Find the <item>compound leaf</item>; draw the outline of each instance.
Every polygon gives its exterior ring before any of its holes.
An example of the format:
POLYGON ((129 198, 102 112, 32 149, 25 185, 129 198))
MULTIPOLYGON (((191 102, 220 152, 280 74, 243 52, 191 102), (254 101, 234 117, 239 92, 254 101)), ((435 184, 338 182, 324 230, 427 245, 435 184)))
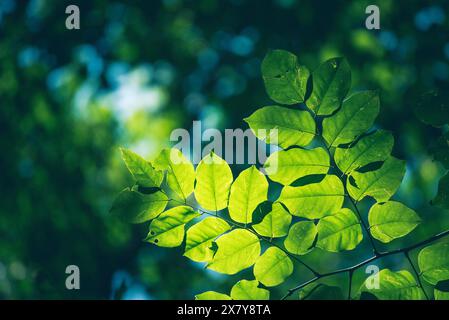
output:
POLYGON ((367 292, 375 296, 381 300, 420 300, 424 299, 423 293, 412 274, 405 270, 394 272, 388 269, 384 269, 375 275, 378 279, 377 283, 378 287, 372 285, 371 281, 373 276, 370 276, 364 283, 361 288, 361 292, 367 292))
POLYGON ((339 210, 342 206, 345 194, 343 185, 340 179, 334 175, 326 175, 324 179, 321 182, 309 184, 298 187, 285 186, 282 191, 278 201, 283 203, 293 215, 310 219, 319 219, 327 215, 329 215, 339 210))
POLYGON ((321 174, 325 174, 329 171, 330 165, 330 160, 328 152, 324 148, 305 149, 293 148, 288 150, 283 150, 275 152, 269 156, 264 165, 265 171, 271 180, 285 185, 289 185, 296 180, 307 175, 321 174))
POLYGON ((121 148, 120 150, 124 161, 128 169, 135 179, 137 184, 143 187, 160 187, 163 179, 163 173, 153 168, 151 164, 140 156, 132 151, 127 149, 121 148))
POLYGON ((199 215, 201 215, 189 206, 179 206, 170 209, 161 214, 160 216, 151 222, 148 235, 144 241, 152 243, 162 247, 175 247, 181 245, 184 238, 184 225, 199 215))
POLYGON ((317 228, 313 221, 301 221, 292 225, 290 229, 287 237, 284 242, 285 248, 290 252, 297 255, 303 255, 311 251, 313 247, 317 234, 317 228))
POLYGON ((378 130, 373 134, 363 137, 354 145, 348 148, 336 148, 334 155, 334 158, 337 166, 342 172, 346 174, 351 172, 371 163, 385 161, 390 156, 394 143, 394 139, 391 133, 382 130, 378 130))
POLYGON ((240 280, 232 287, 230 295, 232 299, 237 300, 269 300, 270 294, 268 290, 258 287, 259 283, 257 280, 240 280))
POLYGON ((254 275, 257 280, 264 285, 268 287, 276 286, 280 284, 285 281, 285 279, 291 275, 293 271, 293 264, 292 262, 285 252, 276 247, 270 247, 258 258, 254 266, 254 275))
POLYGON ((413 210, 398 202, 391 201, 384 203, 377 203, 371 207, 368 217, 370 227, 370 231, 373 237, 384 243, 388 243, 395 239, 405 236, 416 228, 421 221, 418 215, 413 210))
POLYGON ((307 68, 298 64, 297 57, 293 54, 284 50, 273 50, 266 55, 261 66, 262 75, 266 90, 271 99, 278 103, 290 105, 303 102, 306 93, 307 81, 310 75, 310 74, 307 68))
POLYGON ((345 250, 354 250, 363 238, 362 228, 358 217, 350 209, 344 208, 338 212, 330 216, 325 217, 320 220, 317 226, 318 234, 318 238, 316 246, 324 250, 332 252, 337 252, 345 250))
POLYGON ((349 91, 351 83, 351 72, 348 62, 343 58, 333 58, 323 63, 312 73, 313 89, 311 96, 307 101, 307 106, 318 115, 329 115, 339 108, 341 103, 349 91))
POLYGON ((212 259, 214 252, 210 248, 214 240, 219 236, 230 229, 230 227, 228 223, 222 219, 215 217, 208 217, 189 228, 186 234, 186 246, 184 255, 194 261, 201 262, 207 262, 212 259))
POLYGON ((163 149, 153 163, 156 169, 161 170, 167 170, 167 184, 181 199, 186 200, 188 196, 194 191, 195 172, 192 163, 183 155, 181 151, 175 148, 170 149, 163 149))
POLYGON ((120 192, 114 201, 110 212, 131 223, 142 223, 158 216, 165 208, 168 202, 168 199, 166 195, 160 191, 149 194, 143 194, 127 188, 120 192))
POLYGON ((323 119, 323 136, 329 146, 336 146, 349 143, 355 140, 356 137, 368 130, 372 125, 379 112, 380 106, 378 93, 374 91, 363 91, 352 95, 344 101, 340 110, 330 117, 323 119))
POLYGON ((297 110, 276 106, 267 106, 257 110, 249 117, 244 119, 248 124, 256 137, 271 144, 276 144, 280 146, 284 149, 294 145, 301 146, 306 146, 311 142, 315 135, 316 129, 316 125, 310 113, 306 111, 297 110))
POLYGON ((236 229, 218 238, 215 242, 218 248, 211 262, 206 266, 210 269, 225 274, 234 274, 253 265, 256 261, 260 254, 261 249, 259 239, 256 235, 249 231, 244 229, 236 229))
POLYGON ((230 191, 229 202, 229 206, 228 208, 230 217, 237 222, 247 224, 252 222, 252 216, 253 212, 260 203, 267 200, 268 190, 268 183, 265 177, 255 166, 251 166, 251 167, 241 172, 232 185, 230 191))
POLYGON ((399 187, 405 173, 405 161, 391 157, 383 163, 380 169, 374 171, 362 172, 353 171, 349 177, 347 184, 347 188, 350 196, 357 201, 361 201, 364 197, 369 196, 373 197, 378 202, 385 202, 389 200, 399 187))
POLYGON ((441 281, 449 279, 449 241, 443 242, 431 245, 421 250, 418 256, 418 264, 423 277, 426 281, 434 285, 441 281))
POLYGON ((265 216, 260 223, 253 225, 253 228, 259 235, 271 238, 283 237, 283 236, 287 235, 288 229, 292 219, 292 217, 288 211, 286 211, 282 204, 275 202, 272 207, 272 210, 267 214, 265 216))
POLYGON ((201 160, 196 170, 196 176, 195 197, 199 204, 206 210, 217 211, 221 210, 227 207, 230 187, 233 180, 233 176, 230 168, 226 161, 212 152, 201 160))

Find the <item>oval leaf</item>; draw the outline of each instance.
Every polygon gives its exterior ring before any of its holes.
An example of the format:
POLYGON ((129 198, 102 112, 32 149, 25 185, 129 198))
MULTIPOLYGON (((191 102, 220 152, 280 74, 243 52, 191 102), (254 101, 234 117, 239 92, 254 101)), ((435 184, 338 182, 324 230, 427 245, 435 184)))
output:
POLYGON ((297 255, 303 255, 311 251, 313 248, 317 233, 317 228, 313 221, 301 221, 296 223, 291 227, 287 237, 284 242, 285 248, 290 252, 297 255))
POLYGON ((260 254, 261 247, 260 246, 259 238, 250 231, 243 229, 236 229, 218 238, 215 242, 218 248, 211 262, 206 267, 210 269, 225 274, 234 274, 253 265, 256 261, 260 254))
POLYGON ((231 297, 225 294, 216 292, 214 291, 208 291, 200 294, 196 295, 195 296, 195 300, 232 300, 231 297))
POLYGON ((130 150, 122 148, 120 150, 124 161, 128 169, 133 176, 137 184, 143 187, 160 187, 163 179, 163 173, 153 168, 151 164, 140 156, 130 150))
POLYGON ((276 106, 268 106, 257 110, 249 117, 244 119, 248 124, 256 137, 271 144, 276 144, 280 146, 284 149, 294 145, 301 146, 306 146, 311 142, 315 135, 316 125, 310 113, 306 111, 297 110, 276 106), (277 134, 274 134, 271 130, 277 130, 277 134))
POLYGON ((266 214, 262 221, 258 224, 253 225, 253 228, 259 235, 271 238, 282 237, 287 235, 288 229, 292 219, 292 217, 288 211, 279 203, 274 203, 270 212, 266 214))
POLYGON ((418 262, 422 275, 425 280, 435 286, 438 282, 449 279, 449 242, 447 241, 429 246, 420 251, 418 258, 418 262))
POLYGON ((373 237, 384 243, 388 243, 395 239, 405 236, 417 227, 421 220, 415 212, 401 203, 392 201, 381 204, 377 203, 370 209, 368 218, 370 227, 370 231, 373 237))
POLYGON ((227 162, 212 152, 201 160, 196 170, 196 176, 195 197, 199 204, 206 210, 217 211, 221 210, 227 207, 230 187, 233 180, 233 176, 230 168, 227 162))
POLYGON ((344 188, 340 179, 334 175, 328 175, 320 182, 298 187, 293 187, 287 186, 283 188, 278 201, 286 205, 290 213, 296 216, 312 219, 318 219, 331 214, 337 211, 341 208, 344 201, 344 188))
POLYGON ((257 280, 264 285, 268 287, 276 286, 284 282, 286 278, 292 274, 293 270, 293 264, 292 262, 285 252, 276 247, 269 247, 257 260, 254 267, 254 275, 257 280))
POLYGON ((241 172, 232 185, 231 188, 229 200, 229 214, 232 219, 237 222, 247 224, 252 222, 252 216, 253 212, 260 203, 267 200, 268 188, 268 183, 265 177, 255 166, 251 166, 251 167, 241 172))
POLYGON ((268 290, 258 287, 259 284, 257 280, 240 280, 232 287, 231 292, 231 298, 235 300, 268 300, 270 295, 268 290))

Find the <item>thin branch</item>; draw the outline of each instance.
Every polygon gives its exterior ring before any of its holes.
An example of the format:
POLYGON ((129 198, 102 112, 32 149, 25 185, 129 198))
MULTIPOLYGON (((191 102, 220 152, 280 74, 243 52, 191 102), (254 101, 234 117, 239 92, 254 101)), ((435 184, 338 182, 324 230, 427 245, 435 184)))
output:
POLYGON ((409 252, 404 252, 404 254, 412 268, 413 272, 414 272, 418 282, 419 286, 423 292, 425 297, 426 297, 426 300, 429 300, 429 298, 427 294, 421 281, 419 272, 416 269, 410 257, 409 252))

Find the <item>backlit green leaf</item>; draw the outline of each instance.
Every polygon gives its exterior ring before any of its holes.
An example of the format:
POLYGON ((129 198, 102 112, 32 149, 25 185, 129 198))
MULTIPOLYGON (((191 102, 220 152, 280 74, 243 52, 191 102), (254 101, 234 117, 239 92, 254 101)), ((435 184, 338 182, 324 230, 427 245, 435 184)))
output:
POLYGON ((230 229, 230 227, 228 223, 222 219, 214 217, 208 217, 197 223, 188 229, 186 236, 186 244, 184 256, 189 257, 191 260, 199 262, 207 262, 212 259, 214 252, 210 248, 214 240, 219 236, 230 229))
POLYGON ((259 235, 271 238, 282 237, 287 235, 288 229, 292 219, 292 217, 288 211, 279 203, 274 203, 271 210, 263 219, 260 223, 253 225, 253 228, 259 235))
POLYGON ((233 176, 230 168, 227 162, 212 152, 201 160, 196 170, 196 176, 195 197, 199 204, 206 210, 217 211, 221 210, 227 207, 228 203, 229 190, 233 180, 233 176))
POLYGON ((284 104, 288 105, 303 102, 306 93, 307 81, 310 75, 307 68, 298 64, 297 57, 293 54, 284 50, 273 50, 266 55, 261 66, 262 75, 266 90, 271 99, 278 103, 284 104))
POLYGON ((179 206, 168 210, 163 213, 151 222, 148 235, 145 240, 146 241, 162 247, 175 247, 181 245, 184 238, 184 228, 186 223, 187 223, 199 215, 200 214, 190 207, 186 206, 179 206))
POLYGON ((214 291, 208 291, 203 293, 195 295, 195 300, 232 300, 231 297, 225 294, 216 292, 214 291))
POLYGON ((368 218, 370 227, 370 231, 373 237, 384 243, 388 243, 395 239, 405 236, 417 227, 421 220, 415 212, 401 203, 392 201, 384 203, 377 203, 370 209, 368 218))
POLYGON ((184 200, 194 191, 195 172, 192 163, 183 155, 181 151, 175 148, 171 149, 165 149, 161 151, 159 155, 153 163, 156 169, 161 170, 167 170, 167 184, 170 188, 173 191, 184 200))
POLYGON ((347 188, 350 196, 357 201, 362 200, 364 197, 369 196, 373 197, 378 202, 385 202, 389 200, 399 187, 405 173, 405 161, 399 160, 393 157, 389 157, 383 164, 380 169, 374 171, 362 172, 353 171, 349 177, 347 184, 347 188))
POLYGON ((420 300, 424 299, 423 293, 412 274, 405 270, 394 272, 388 269, 384 269, 374 276, 379 276, 378 284, 378 288, 372 284, 372 276, 370 276, 361 287, 361 292, 367 292, 374 295, 381 300, 420 300))
POLYGON ((253 212, 260 203, 267 200, 268 188, 268 183, 265 177, 255 166, 251 166, 251 167, 241 172, 234 182, 231 187, 229 199, 229 214, 232 219, 237 222, 247 224, 252 222, 252 216, 253 212))
POLYGON ((258 258, 254 266, 254 275, 257 280, 264 285, 268 287, 276 286, 284 282, 287 277, 290 276, 293 271, 293 264, 292 262, 285 252, 276 247, 270 247, 258 258))
POLYGON ((349 143, 353 141, 361 134, 367 131, 372 125, 379 112, 379 100, 378 93, 373 91, 363 91, 352 95, 344 101, 340 110, 330 117, 323 119, 323 136, 330 147, 349 143))
POLYGON ((351 84, 351 74, 348 62, 343 58, 333 58, 323 63, 312 73, 313 87, 312 94, 305 104, 318 115, 329 115, 339 108, 341 103, 349 91, 351 84))
POLYGON ((363 238, 362 228, 358 217, 350 209, 344 208, 338 212, 330 216, 325 217, 320 220, 317 226, 318 234, 318 240, 316 246, 324 250, 332 252, 337 252, 345 250, 354 250, 363 238))
POLYGON ((110 212, 131 223, 141 223, 152 219, 158 216, 165 208, 168 202, 168 199, 166 195, 160 191, 149 194, 143 194, 127 188, 120 192, 116 199, 115 199, 110 212))
POLYGON ((143 187, 160 187, 163 179, 163 173, 153 168, 151 164, 140 156, 130 150, 125 149, 121 148, 122 157, 128 169, 135 179, 137 184, 143 187))
POLYGON ((231 298, 235 300, 269 300, 270 294, 268 290, 258 287, 259 283, 257 280, 240 280, 232 287, 231 292, 231 298))
POLYGON ((340 179, 334 175, 327 175, 320 183, 314 183, 298 187, 285 186, 282 191, 278 201, 286 205, 290 213, 296 216, 312 219, 318 219, 331 214, 339 210, 342 206, 345 194, 343 185, 340 179))
POLYGON ((234 274, 253 265, 256 261, 260 254, 261 247, 260 246, 259 238, 250 231, 243 229, 236 229, 218 238, 215 242, 218 248, 211 262, 206 267, 210 269, 225 274, 234 274))
POLYGON ((294 224, 290 229, 287 237, 284 242, 285 248, 290 252, 297 255, 303 255, 309 252, 313 249, 313 245, 317 234, 317 228, 313 221, 301 221, 294 224))
POLYGON ((421 250, 418 257, 418 262, 420 270, 424 279, 428 282, 434 285, 441 281, 449 279, 449 242, 447 241, 434 244, 429 246, 421 250))
POLYGON ((284 185, 288 185, 300 178, 308 175, 319 174, 325 174, 329 171, 330 165, 329 153, 324 148, 317 148, 309 150, 296 148, 278 151, 269 156, 264 165, 265 170, 270 179, 276 182, 278 182, 284 185))
POLYGON ((315 135, 316 127, 314 120, 309 112, 276 106, 268 106, 257 110, 249 117, 244 119, 248 124, 256 137, 271 144, 276 144, 280 146, 284 149, 294 145, 301 146, 306 146, 311 142, 315 135), (277 130, 277 134, 270 130, 275 129, 277 130))
POLYGON ((449 173, 445 173, 447 174, 440 179, 438 187, 438 192, 436 196, 432 201, 432 205, 437 206, 444 209, 449 209, 449 173))
POLYGON ((393 147, 394 141, 392 134, 386 131, 380 130, 372 134, 362 138, 355 144, 348 148, 336 148, 334 156, 336 164, 343 173, 349 173, 368 164, 381 161, 385 161, 390 155, 393 147))

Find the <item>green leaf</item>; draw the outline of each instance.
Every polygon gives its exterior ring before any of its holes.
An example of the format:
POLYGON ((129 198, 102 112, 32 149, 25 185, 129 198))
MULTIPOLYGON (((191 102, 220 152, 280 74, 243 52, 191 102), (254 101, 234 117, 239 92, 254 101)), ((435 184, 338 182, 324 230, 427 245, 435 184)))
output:
POLYGON ((307 175, 321 174, 325 174, 329 171, 330 165, 330 160, 328 152, 322 148, 317 148, 308 150, 306 149, 293 148, 293 149, 277 151, 269 156, 264 165, 265 171, 271 180, 285 185, 289 185, 296 180, 307 175))
POLYGON ((379 276, 379 288, 372 288, 368 284, 372 276, 369 277, 361 287, 361 292, 367 292, 374 295, 381 300, 420 300, 424 299, 423 293, 412 274, 405 270, 394 272, 388 269, 384 269, 374 276, 379 276))
POLYGON ((254 275, 257 280, 264 285, 268 287, 276 286, 284 282, 286 278, 292 274, 293 270, 293 264, 292 262, 285 252, 276 247, 270 247, 258 258, 255 264, 254 269, 254 275))
POLYGON ((186 200, 188 196, 194 191, 195 172, 192 163, 183 155, 181 151, 175 148, 167 149, 162 150, 154 162, 155 168, 162 171, 167 169, 167 184, 171 190, 173 190, 181 199, 186 200))
POLYGON ((393 147, 394 141, 392 134, 386 131, 380 130, 372 134, 362 138, 354 145, 349 148, 337 148, 335 151, 334 157, 336 164, 341 171, 346 174, 351 172, 371 163, 382 161, 385 161, 390 155, 393 147))
POLYGON ((228 223, 222 219, 214 217, 208 217, 194 225, 188 229, 186 237, 186 246, 184 255, 194 261, 201 262, 209 262, 213 257, 214 252, 210 248, 214 240, 219 236, 230 229, 230 227, 228 223))
POLYGON ((234 182, 231 187, 229 201, 229 214, 232 219, 237 222, 247 224, 252 222, 252 216, 253 212, 260 203, 267 200, 268 188, 268 183, 265 177, 255 166, 251 166, 251 167, 241 172, 234 182))
POLYGON ((244 119, 248 124, 256 137, 270 144, 276 144, 280 146, 284 149, 294 145, 301 146, 306 146, 311 142, 315 135, 316 129, 315 123, 310 113, 306 111, 297 110, 276 106, 267 106, 257 110, 249 117, 244 119), (277 130, 277 136, 271 131, 268 130, 277 130))
POLYGON ((329 115, 339 108, 341 103, 349 91, 351 83, 351 74, 348 62, 343 58, 333 58, 323 63, 312 73, 313 85, 313 90, 311 95, 307 102, 307 106, 318 115, 329 115))
POLYGON ((445 209, 449 209, 449 173, 445 173, 447 174, 440 179, 438 187, 438 192, 436 196, 431 202, 432 205, 445 209))
POLYGON ((149 194, 142 194, 128 188, 122 190, 114 201, 110 212, 131 223, 142 223, 158 216, 165 208, 168 202, 168 199, 166 195, 160 191, 149 194))
POLYGON ((445 241, 427 247, 421 250, 418 257, 418 262, 420 270, 424 279, 428 282, 434 285, 441 281, 449 279, 449 242, 445 241))
POLYGON ((368 217, 370 227, 370 231, 373 237, 384 243, 388 243, 395 239, 405 236, 416 228, 421 221, 418 215, 413 210, 398 202, 391 201, 384 203, 377 203, 371 207, 368 217))
POLYGON ((345 298, 342 291, 340 287, 326 285, 324 284, 320 284, 316 285, 312 284, 305 287, 299 291, 299 299, 302 300, 344 300, 345 298))
POLYGON ((157 218, 151 222, 148 235, 144 241, 152 243, 162 247, 175 247, 180 246, 184 238, 184 228, 186 223, 187 223, 199 215, 195 210, 188 206, 179 206, 168 210, 163 213, 157 218))
POLYGON ((221 210, 227 207, 228 203, 229 190, 233 180, 233 176, 230 168, 226 161, 215 154, 212 152, 201 160, 196 170, 196 176, 195 197, 199 204, 206 210, 217 211, 221 210))
POLYGON ((307 68, 298 64, 297 57, 293 54, 284 50, 273 50, 266 55, 261 66, 262 75, 266 90, 271 99, 278 103, 290 105, 303 102, 306 93, 307 81, 310 75, 307 68))
POLYGON ((259 235, 271 238, 283 237, 283 236, 287 235, 288 229, 292 219, 292 216, 285 209, 280 203, 274 203, 270 212, 266 214, 262 221, 258 224, 253 225, 253 228, 259 235))
POLYGON ((317 228, 313 221, 301 221, 294 224, 290 229, 287 237, 284 242, 285 248, 290 252, 297 255, 303 255, 311 251, 313 247, 317 234, 317 228))
POLYGON ((437 90, 433 90, 422 95, 418 102, 415 106, 414 111, 416 116, 422 121, 427 124, 439 127, 449 123, 449 105, 448 101, 447 96, 442 94, 437 90))
POLYGON ((362 228, 358 217, 350 209, 344 208, 338 212, 330 216, 325 217, 320 220, 317 226, 318 234, 318 240, 316 246, 324 250, 332 252, 337 252, 345 250, 354 250, 363 238, 362 228))
POLYGON ((195 300, 232 300, 231 297, 226 294, 220 293, 213 291, 209 291, 196 295, 195 296, 195 300))
POLYGON ((435 300, 449 300, 449 292, 444 292, 436 289, 435 288, 434 293, 435 300))
POLYGON ((449 300, 449 280, 442 280, 444 281, 439 281, 436 285, 434 291, 435 300, 449 300))
POLYGON ((435 161, 437 161, 441 162, 446 169, 449 169, 449 133, 447 133, 439 137, 436 143, 429 151, 435 161))
POLYGON ((268 290, 264 289, 258 287, 259 283, 257 280, 240 280, 232 287, 231 292, 231 298, 235 300, 269 300, 270 294, 268 290))
POLYGON ((391 157, 385 161, 380 169, 363 173, 355 171, 351 173, 348 180, 347 187, 350 196, 357 201, 361 201, 364 197, 369 196, 373 197, 378 202, 385 202, 389 200, 399 187, 405 173, 405 161, 399 160, 393 157, 391 157))
POLYGON ((120 150, 124 161, 128 169, 133 176, 137 184, 143 187, 160 187, 163 179, 163 173, 154 169, 150 163, 135 153, 129 150, 122 148, 120 150))
POLYGON ((309 184, 304 186, 296 187, 285 186, 282 191, 278 201, 283 203, 288 208, 289 212, 293 215, 310 219, 319 219, 327 215, 329 215, 337 211, 341 208, 344 201, 344 188, 340 179, 334 175, 327 175, 321 182, 309 184))
POLYGON ((225 274, 234 274, 253 265, 256 261, 260 254, 261 249, 259 239, 256 235, 249 231, 244 229, 236 229, 218 238, 215 242, 218 248, 211 262, 206 267, 210 269, 225 274))
POLYGON ((339 111, 334 115, 323 120, 323 136, 329 146, 336 146, 349 143, 353 141, 361 134, 367 131, 373 124, 379 112, 380 106, 378 93, 374 91, 362 91, 354 94, 344 101, 339 111))

